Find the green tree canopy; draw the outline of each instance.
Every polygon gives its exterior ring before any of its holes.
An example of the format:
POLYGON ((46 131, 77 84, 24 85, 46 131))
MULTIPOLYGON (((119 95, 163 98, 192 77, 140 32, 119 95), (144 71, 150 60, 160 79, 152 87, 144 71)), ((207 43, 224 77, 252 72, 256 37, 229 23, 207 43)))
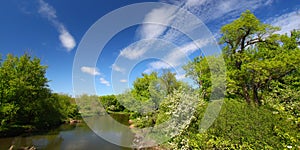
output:
POLYGON ((260 104, 264 92, 268 91, 270 82, 276 80, 280 80, 284 77, 289 75, 297 69, 299 65, 299 50, 298 46, 299 32, 292 31, 290 36, 274 34, 280 28, 261 23, 250 11, 242 13, 241 17, 234 21, 226 25, 221 28, 222 37, 219 43, 224 44, 223 53, 227 68, 228 81, 228 95, 237 95, 241 96, 249 103, 252 101, 258 104, 260 104))
POLYGON ((53 94, 48 87, 49 80, 46 77, 46 71, 47 67, 41 64, 41 60, 35 57, 33 58, 27 54, 19 57, 9 54, 5 59, 0 61, 0 132, 2 127, 17 126, 25 126, 30 125, 39 128, 47 128, 60 123, 66 118, 78 116, 78 111, 76 105, 72 102, 72 98, 66 95, 53 94))

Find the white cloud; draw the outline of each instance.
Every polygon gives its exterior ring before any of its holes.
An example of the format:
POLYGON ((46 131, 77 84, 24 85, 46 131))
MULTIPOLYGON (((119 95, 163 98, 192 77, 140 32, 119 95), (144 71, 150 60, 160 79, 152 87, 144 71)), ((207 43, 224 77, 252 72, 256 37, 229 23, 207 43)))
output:
MULTIPOLYGON (((81 66, 81 71, 88 74, 95 76, 99 75, 102 76, 104 76, 99 72, 98 68, 92 67, 83 66, 82 68, 81 66)), ((110 86, 110 82, 105 79, 106 78, 100 77, 99 79, 101 84, 103 84, 107 86, 110 86)))
POLYGON ((166 69, 171 68, 171 65, 163 61, 157 61, 150 63, 150 66, 156 69, 166 69))
POLYGON ((156 38, 163 34, 167 27, 162 25, 164 24, 168 25, 172 20, 174 17, 175 9, 164 7, 159 8, 154 9, 149 13, 148 13, 144 19, 143 23, 145 23, 144 26, 143 24, 139 30, 139 34, 142 40, 143 39, 147 39, 156 38))
POLYGON ((40 14, 44 17, 48 19, 53 25, 56 28, 60 35, 59 34, 59 39, 63 47, 70 51, 76 46, 76 43, 74 38, 69 32, 63 24, 57 19, 56 10, 50 5, 43 0, 38 0, 39 6, 38 10, 39 14, 40 14))
POLYGON ((126 83, 129 82, 125 79, 121 79, 120 82, 122 83, 126 83))
POLYGON ((42 0, 38 0, 39 6, 40 4, 38 11, 40 14, 46 17, 50 20, 55 19, 57 18, 55 9, 50 5, 44 1, 42 0))
POLYGON ((156 70, 163 69, 169 69, 173 67, 169 64, 163 61, 155 61, 150 63, 149 62, 148 67, 143 73, 147 73, 148 74, 156 70))
POLYGON ((187 57, 191 54, 198 50, 199 50, 208 44, 212 40, 208 39, 203 39, 205 40, 197 40, 183 45, 171 51, 171 53, 170 53, 164 57, 164 60, 172 66, 176 67, 180 65, 182 65, 187 57))
POLYGON ((108 81, 101 77, 100 79, 99 79, 101 84, 103 84, 107 86, 110 86, 110 83, 108 81))
POLYGON ((205 0, 187 0, 185 4, 186 6, 190 7, 197 6, 201 5, 207 1, 205 0))
POLYGON ((112 68, 112 70, 123 73, 125 73, 126 70, 123 68, 122 68, 115 64, 113 64, 111 68, 112 68))
POLYGON ((264 3, 267 5, 271 5, 274 1, 275 0, 268 0, 264 3))
POLYGON ((179 4, 177 0, 173 0, 173 3, 179 6, 182 6, 189 9, 192 13, 198 16, 202 21, 207 22, 213 21, 222 17, 223 20, 227 20, 228 18, 237 17, 244 11, 247 9, 251 10, 255 10, 264 6, 267 6, 273 3, 274 0, 252 0, 248 1, 232 0, 190 0, 182 1, 179 4))
POLYGON ((146 73, 150 73, 156 70, 163 69, 167 69, 179 67, 181 65, 185 64, 188 56, 198 50, 199 50, 211 42, 211 40, 209 39, 206 39, 202 40, 196 40, 196 41, 185 44, 182 46, 172 50, 171 51, 169 54, 164 57, 163 58, 164 61, 157 61, 149 63, 149 64, 148 68, 143 72, 146 73))
MULTIPOLYGON (((274 0, 257 0, 245 1, 241 2, 238 0, 186 0, 184 1, 174 0, 167 1, 176 5, 187 9, 200 19, 206 23, 222 18, 222 20, 229 21, 238 17, 241 13, 247 9, 254 10, 271 4, 274 0)), ((153 9, 145 18, 143 23, 149 23, 164 24, 169 27, 173 26, 183 31, 188 32, 192 32, 195 28, 199 27, 199 22, 191 18, 191 14, 176 9, 163 6, 164 7, 153 9)), ((174 29, 169 29, 165 26, 149 24, 144 24, 138 31, 138 35, 139 33, 141 39, 154 38, 161 38, 164 40, 179 44, 187 42, 188 40, 182 36, 183 34, 179 32, 174 29)))
POLYGON ((100 75, 100 73, 97 68, 93 67, 90 67, 84 66, 82 68, 81 66, 81 71, 88 74, 93 75, 93 76, 100 75))
MULTIPOLYGON (((168 0, 168 2, 187 9, 202 20, 205 24, 206 23, 217 20, 222 22, 225 24, 240 16, 239 15, 243 12, 248 9, 252 11, 265 6, 272 4, 274 0, 257 0, 245 1, 241 2, 240 0, 181 0, 168 0)), ((194 27, 199 26, 197 22, 190 18, 190 14, 178 11, 178 10, 166 7, 162 7, 160 8, 154 9, 145 17, 144 22, 161 24, 165 24, 169 27, 174 25, 180 29, 184 31, 192 31, 194 27)), ((138 30, 140 35, 141 39, 162 37, 162 39, 173 42, 178 43, 178 39, 182 38, 182 34, 178 32, 174 32, 174 29, 168 29, 164 26, 149 24, 145 24, 138 30)))
MULTIPOLYGON (((204 35, 200 37, 204 38, 203 39, 192 42, 183 35, 189 33, 194 33, 194 30, 199 28, 202 24, 189 13, 184 11, 176 10, 166 7, 162 7, 157 9, 153 9, 145 18, 144 21, 146 23, 151 23, 164 24, 169 27, 175 27, 173 28, 167 28, 163 26, 148 25, 148 24, 142 26, 138 31, 139 36, 141 39, 150 38, 159 38, 163 40, 178 44, 179 48, 174 49, 167 54, 163 56, 163 61, 158 61, 149 63, 148 68, 143 72, 148 73, 160 69, 179 68, 188 58, 188 56, 206 45, 215 37, 213 36, 209 37, 204 35), (180 32, 176 30, 178 28, 180 32)), ((247 9, 253 11, 257 9, 271 4, 274 0, 267 0, 269 1, 261 0, 242 1, 236 0, 186 0, 182 1, 178 0, 173 0, 173 3, 174 4, 180 7, 186 8, 205 23, 208 23, 214 21, 221 21, 225 20, 227 24, 227 22, 238 17, 239 15, 247 9)), ((122 51, 124 56, 126 56, 132 59, 140 58, 141 56, 145 54, 145 51, 136 51, 148 46, 140 46, 141 47, 134 46, 127 50, 122 51)), ((183 76, 178 76, 178 78, 183 78, 183 76)), ((165 47, 160 47, 163 49, 165 47)), ((170 0, 168 2, 172 1, 170 0)))
POLYGON ((145 54, 147 50, 147 46, 144 45, 146 44, 137 44, 127 47, 120 52, 120 56, 122 56, 131 60, 135 60, 141 57, 145 54))
POLYGON ((60 33, 59 38, 63 46, 69 51, 71 51, 76 45, 76 43, 73 37, 72 36, 67 30, 64 29, 60 31, 60 33))
POLYGON ((281 30, 276 33, 282 34, 289 33, 294 29, 300 29, 300 11, 294 11, 289 13, 288 13, 281 15, 281 16, 268 19, 266 22, 272 24, 273 26, 277 26, 281 27, 281 30))
POLYGON ((188 55, 196 51, 196 50, 200 50, 200 48, 202 48, 208 44, 209 44, 210 40, 209 39, 205 39, 203 40, 196 40, 198 41, 188 43, 180 47, 179 50, 184 53, 188 55))

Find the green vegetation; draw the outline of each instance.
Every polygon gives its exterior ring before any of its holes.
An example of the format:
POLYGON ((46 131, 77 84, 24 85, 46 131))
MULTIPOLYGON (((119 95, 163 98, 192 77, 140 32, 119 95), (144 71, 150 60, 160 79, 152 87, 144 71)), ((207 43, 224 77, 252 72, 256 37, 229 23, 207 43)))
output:
MULTIPOLYGON (((250 11, 245 11, 239 18, 221 28, 220 44, 223 48, 223 53, 219 55, 197 57, 182 68, 186 71, 186 76, 194 80, 198 87, 193 89, 186 83, 177 80, 175 74, 165 69, 162 73, 153 72, 149 74, 144 74, 133 82, 133 88, 119 95, 95 96, 81 95, 78 101, 80 113, 84 116, 104 114, 105 111, 111 114, 124 114, 131 120, 129 124, 133 124, 136 128, 153 127, 159 127, 152 136, 162 140, 166 138, 158 135, 170 134, 171 139, 160 145, 161 148, 172 149, 285 149, 289 148, 300 149, 300 48, 300 31, 294 30, 290 34, 280 35, 275 33, 280 29, 260 22, 250 11), (207 107, 214 103, 220 106, 220 102, 211 100, 220 100, 223 96, 225 100, 219 114, 208 130, 202 131, 201 122, 207 107), (98 110, 99 103, 103 106, 104 110, 98 110), (177 129, 176 134, 169 132, 177 129), (222 84, 226 82, 226 89, 222 84)), ((69 118, 78 118, 78 111, 73 99, 66 95, 56 94, 51 93, 47 86, 48 81, 45 77, 46 67, 41 65, 39 59, 25 55, 20 58, 8 55, 5 61, 0 61, 0 116, 1 120, 0 133, 16 127, 29 128, 47 128, 56 125, 69 118)))
POLYGON ((234 99, 227 99, 224 103, 221 111, 218 117, 210 128, 205 133, 199 133, 196 125, 200 123, 199 119, 194 121, 181 135, 174 138, 169 146, 173 149, 178 149, 182 148, 189 149, 284 149, 288 146, 291 146, 295 148, 299 146, 299 128, 283 115, 276 113, 266 106, 257 107, 234 99))
MULTIPOLYGON (((299 46, 300 32, 295 30, 289 35, 279 35, 274 33, 280 28, 261 23, 250 11, 246 11, 236 20, 231 23, 226 25, 221 28, 222 37, 219 42, 224 46, 222 55, 226 64, 226 99, 222 107, 220 114, 211 127, 205 133, 199 133, 199 127, 202 115, 201 110, 205 108, 198 108, 198 113, 194 114, 196 118, 182 134, 174 138, 167 146, 173 149, 275 149, 300 148, 299 115, 300 106, 299 87, 299 79, 300 51, 299 46)), ((216 56, 210 56, 206 57, 200 57, 189 63, 185 68, 187 75, 191 77, 198 83, 204 99, 208 98, 211 91, 211 71, 208 67, 207 59, 216 56)), ((211 68, 216 69, 215 65, 211 68)))
POLYGON ((168 130, 179 129, 180 133, 173 135, 171 139, 161 145, 162 148, 171 149, 285 149, 290 148, 299 149, 300 147, 300 70, 300 51, 299 47, 300 39, 300 31, 293 30, 290 34, 280 35, 275 33, 280 29, 260 22, 250 11, 245 11, 239 18, 221 28, 221 34, 220 43, 223 48, 223 55, 203 56, 197 57, 182 68, 186 71, 186 76, 194 80, 198 86, 198 90, 194 91, 186 84, 176 80, 174 73, 164 71, 160 76, 155 72, 149 74, 143 74, 141 78, 135 79, 133 89, 117 96, 126 109, 124 110, 131 112, 131 118, 135 126, 140 128, 149 127, 157 127, 164 122, 171 121, 168 125, 159 129, 158 133, 168 134, 168 130), (200 130, 201 122, 208 104, 223 97, 225 95, 225 100, 218 116, 210 128, 203 132, 200 130), (175 122, 170 117, 190 117, 191 120, 175 122), (225 93, 222 93, 222 83, 226 83, 226 88, 225 93), (222 58, 226 62, 222 68, 222 58), (226 76, 221 75, 226 71, 226 76), (189 111, 192 115, 187 115, 189 111), (214 86, 212 79, 214 78, 214 86))
POLYGON ((46 70, 46 66, 41 65, 38 58, 32 58, 27 54, 20 57, 16 57, 12 55, 7 55, 6 59, 0 62, 0 130, 1 136, 6 136, 12 134, 17 134, 26 130, 34 130, 47 129, 60 124, 68 118, 75 118, 79 116, 78 111, 73 99, 67 95, 55 94, 51 92, 47 85, 48 81, 45 76, 46 70))
POLYGON ((100 96, 99 98, 102 105, 106 110, 108 112, 121 112, 125 110, 124 106, 119 103, 116 96, 114 95, 109 95, 105 96, 100 96))

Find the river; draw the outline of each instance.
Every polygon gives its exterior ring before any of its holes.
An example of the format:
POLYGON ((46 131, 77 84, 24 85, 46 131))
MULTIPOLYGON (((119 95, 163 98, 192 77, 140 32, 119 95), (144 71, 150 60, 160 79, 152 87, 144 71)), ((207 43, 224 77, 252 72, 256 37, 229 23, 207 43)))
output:
MULTIPOLYGON (((89 127, 90 126, 95 126, 99 127, 98 133, 102 134, 107 139, 111 139, 111 141, 118 141, 114 143, 119 143, 119 145, 125 145, 132 141, 133 134, 128 132, 129 131, 127 126, 124 126, 124 128, 120 128, 111 117, 107 116, 100 116, 86 119, 89 124, 88 126, 86 123, 70 124, 64 124, 57 128, 46 133, 42 134, 23 135, 23 136, 4 138, 0 138, 0 150, 6 150, 12 145, 18 148, 29 146, 35 146, 39 150, 83 150, 87 149, 116 150, 129 150, 129 148, 118 146, 107 141, 100 137, 92 131, 89 127), (91 122, 92 120, 93 124, 89 123, 91 122)), ((114 115, 114 118, 116 118, 123 124, 127 125, 128 117, 114 115)))

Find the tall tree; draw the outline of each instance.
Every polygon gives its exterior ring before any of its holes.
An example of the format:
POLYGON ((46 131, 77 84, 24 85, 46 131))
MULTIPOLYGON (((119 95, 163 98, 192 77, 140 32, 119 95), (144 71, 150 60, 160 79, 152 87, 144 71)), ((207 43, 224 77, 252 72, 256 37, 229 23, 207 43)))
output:
POLYGON ((227 65, 228 85, 227 87, 230 94, 243 96, 248 103, 252 101, 259 104, 263 94, 267 89, 270 82, 274 80, 278 80, 294 71, 299 64, 299 49, 297 46, 297 37, 299 37, 299 32, 292 32, 291 36, 274 34, 279 28, 266 24, 261 23, 250 11, 242 13, 241 17, 231 23, 226 25, 221 28, 222 37, 219 43, 224 44, 223 53, 227 65))
POLYGON ((186 76, 193 79, 199 87, 202 97, 206 100, 215 100, 224 97, 225 86, 225 82, 226 78, 225 73, 226 67, 223 60, 222 56, 217 56, 211 55, 213 56, 202 56, 194 58, 195 59, 187 64, 187 65, 183 66, 183 68, 186 72, 186 76))
MULTIPOLYGON (((67 111, 70 104, 65 100, 51 93, 50 89, 48 87, 48 80, 45 76, 47 67, 42 65, 40 59, 36 58, 33 58, 27 54, 19 57, 14 56, 9 54, 4 61, 0 62, 0 112, 1 126, 20 125, 32 125, 42 127, 47 127, 56 124, 60 123, 64 118, 68 117, 67 111)), ((74 111, 69 111, 75 114, 77 110, 76 111, 76 106, 72 105, 74 111)))
POLYGON ((192 60, 194 61, 189 62, 187 65, 183 66, 183 68, 186 72, 186 76, 192 78, 196 83, 200 89, 200 92, 206 100, 209 99, 210 94, 211 90, 211 74, 210 70, 206 57, 205 57, 199 56, 201 57, 196 57, 192 60))

